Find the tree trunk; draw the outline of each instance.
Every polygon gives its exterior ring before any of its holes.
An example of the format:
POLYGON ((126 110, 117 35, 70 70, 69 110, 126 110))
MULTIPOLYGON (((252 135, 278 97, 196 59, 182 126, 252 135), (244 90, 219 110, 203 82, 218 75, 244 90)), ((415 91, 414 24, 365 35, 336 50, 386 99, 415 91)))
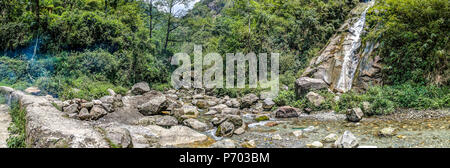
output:
POLYGON ((34 6, 34 11, 36 24, 34 28, 34 29, 36 32, 39 28, 40 22, 40 18, 39 13, 40 9, 39 0, 33 0, 34 6))
POLYGON ((172 12, 173 2, 172 0, 169 5, 169 13, 168 18, 167 29, 165 42, 164 47, 164 51, 167 51, 167 49, 169 38, 170 33, 171 29, 170 31, 172 12))
POLYGON ((153 25, 152 26, 153 20, 153 15, 152 10, 153 12, 152 8, 153 10, 153 0, 151 0, 150 3, 150 39, 152 39, 152 35, 153 25))

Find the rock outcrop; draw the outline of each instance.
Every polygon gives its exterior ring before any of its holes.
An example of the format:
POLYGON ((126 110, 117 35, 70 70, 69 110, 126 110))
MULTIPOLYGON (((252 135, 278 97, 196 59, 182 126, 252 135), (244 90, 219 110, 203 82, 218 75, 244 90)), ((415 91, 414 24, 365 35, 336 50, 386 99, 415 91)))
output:
POLYGON ((319 55, 312 59, 309 66, 295 84, 297 96, 302 96, 312 89, 317 89, 328 88, 337 92, 346 92, 353 88, 367 88, 368 85, 381 83, 381 79, 379 73, 381 69, 380 60, 378 56, 374 56, 374 51, 379 45, 375 43, 368 43, 361 47, 361 38, 364 32, 365 20, 366 11, 373 5, 373 1, 368 3, 362 3, 357 7, 351 11, 351 15, 350 19, 346 20, 343 25, 339 28, 337 32, 329 41, 327 46, 321 50, 319 55))
POLYGON ((74 148, 104 148, 109 147, 103 136, 99 132, 94 129, 93 125, 76 119, 65 117, 63 113, 55 108, 47 98, 30 95, 27 95, 20 91, 16 91, 10 88, 4 87, 0 87, 0 92, 4 95, 10 95, 13 100, 20 104, 21 108, 25 109, 26 113, 26 142, 27 146, 35 148, 69 147, 74 148))

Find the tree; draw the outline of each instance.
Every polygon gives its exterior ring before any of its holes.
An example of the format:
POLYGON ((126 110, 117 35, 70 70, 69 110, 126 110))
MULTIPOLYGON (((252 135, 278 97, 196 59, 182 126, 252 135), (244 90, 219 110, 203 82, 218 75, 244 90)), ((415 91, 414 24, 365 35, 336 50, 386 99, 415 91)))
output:
POLYGON ((175 30, 178 26, 175 26, 174 28, 173 23, 174 15, 176 15, 173 10, 174 6, 184 4, 182 5, 187 6, 188 3, 192 1, 193 0, 159 0, 157 3, 165 12, 167 15, 167 28, 165 36, 164 49, 164 51, 167 51, 168 42, 169 42, 170 33, 175 30))

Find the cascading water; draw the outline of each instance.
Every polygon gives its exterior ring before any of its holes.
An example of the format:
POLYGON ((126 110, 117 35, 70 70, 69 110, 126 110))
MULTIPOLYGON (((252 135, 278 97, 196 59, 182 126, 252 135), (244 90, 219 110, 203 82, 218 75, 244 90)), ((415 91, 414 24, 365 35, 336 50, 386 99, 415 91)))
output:
POLYGON ((343 46, 344 52, 344 60, 342 65, 342 69, 337 83, 335 89, 341 92, 346 92, 350 90, 352 86, 352 82, 359 62, 359 58, 356 54, 361 45, 361 34, 363 30, 365 23, 367 10, 374 5, 374 1, 370 1, 368 6, 361 15, 358 21, 349 28, 349 33, 347 37, 346 36, 346 41, 351 41, 350 45, 343 46))

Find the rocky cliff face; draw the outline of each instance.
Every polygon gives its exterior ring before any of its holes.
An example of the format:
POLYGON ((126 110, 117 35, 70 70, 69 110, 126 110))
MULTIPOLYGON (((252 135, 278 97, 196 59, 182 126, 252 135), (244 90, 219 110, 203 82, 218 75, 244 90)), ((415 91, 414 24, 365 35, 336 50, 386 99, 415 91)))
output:
POLYGON ((376 43, 370 43, 361 45, 361 38, 364 33, 365 20, 367 10, 374 5, 374 1, 366 3, 362 3, 352 10, 350 18, 340 27, 338 31, 330 40, 325 48, 321 50, 318 56, 312 59, 309 66, 305 71, 300 79, 296 81, 297 94, 300 95, 304 94, 309 89, 305 83, 309 83, 306 81, 313 81, 321 83, 320 88, 315 87, 314 89, 319 89, 324 88, 323 83, 327 85, 328 88, 336 92, 346 92, 354 88, 366 88, 371 84, 377 84, 381 82, 379 73, 381 69, 381 66, 379 57, 374 55, 375 51, 378 46, 376 43))

